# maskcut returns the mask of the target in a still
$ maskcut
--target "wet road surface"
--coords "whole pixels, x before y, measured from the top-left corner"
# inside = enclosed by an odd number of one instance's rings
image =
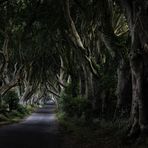
[[[10,125],[3,127],[0,128],[0,148],[61,148],[60,135],[59,137],[58,129],[58,125],[54,111],[55,111],[55,106],[53,105],[47,105],[42,108],[38,109],[37,111],[27,118],[22,122],[17,124]]]

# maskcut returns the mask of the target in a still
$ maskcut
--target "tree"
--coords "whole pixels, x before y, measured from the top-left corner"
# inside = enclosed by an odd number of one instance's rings
[[[121,0],[121,7],[123,8],[124,12],[127,17],[129,27],[131,35],[131,44],[130,59],[130,63],[132,78],[132,100],[131,121],[131,126],[129,135],[133,135],[139,128],[142,133],[146,131],[147,129],[148,122],[147,101],[147,97],[146,93],[147,87],[147,79],[146,81],[147,73],[146,67],[147,63],[147,43],[148,39],[147,35],[148,29],[148,23],[147,19],[148,15],[147,12],[148,6],[147,1],[142,1],[142,2],[137,0],[127,1],[128,0],[124,1]]]

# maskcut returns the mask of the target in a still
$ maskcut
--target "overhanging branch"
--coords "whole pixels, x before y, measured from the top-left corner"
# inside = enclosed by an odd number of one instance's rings
[[[75,41],[75,44],[80,48],[85,51],[85,49],[81,39],[78,33],[72,18],[70,13],[69,0],[63,0],[64,4],[64,8],[65,16],[69,29],[70,32]]]

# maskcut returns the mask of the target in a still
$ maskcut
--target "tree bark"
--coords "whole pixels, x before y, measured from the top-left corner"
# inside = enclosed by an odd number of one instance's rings
[[[132,83],[132,99],[131,120],[131,128],[130,135],[134,134],[135,130],[140,129],[141,133],[148,131],[148,112],[147,105],[148,107],[147,95],[146,91],[148,87],[148,79],[147,81],[148,74],[147,70],[148,60],[147,61],[148,55],[148,47],[147,49],[148,41],[148,11],[147,13],[148,8],[148,4],[147,0],[139,1],[141,0],[130,0],[132,1],[124,0],[120,0],[123,10],[125,10],[125,14],[127,17],[131,35],[131,50],[130,63],[131,67]]]
[[[114,115],[114,119],[118,118],[116,117],[121,117],[123,115],[123,111],[126,112],[130,108],[129,104],[131,104],[132,98],[132,90],[131,86],[132,87],[130,67],[129,63],[127,62],[126,62],[123,58],[120,62],[119,66],[117,70],[118,79],[116,92],[117,96],[117,101],[116,110]]]

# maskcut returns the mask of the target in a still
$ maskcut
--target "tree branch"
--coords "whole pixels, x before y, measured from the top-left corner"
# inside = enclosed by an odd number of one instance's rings
[[[59,98],[60,98],[60,95],[56,93],[51,90],[50,91],[45,83],[45,86],[47,90],[48,91]]]
[[[65,16],[69,29],[69,30],[75,41],[75,44],[84,51],[85,51],[85,49],[81,39],[78,33],[72,18],[70,14],[69,0],[63,0],[64,2],[64,8]]]

